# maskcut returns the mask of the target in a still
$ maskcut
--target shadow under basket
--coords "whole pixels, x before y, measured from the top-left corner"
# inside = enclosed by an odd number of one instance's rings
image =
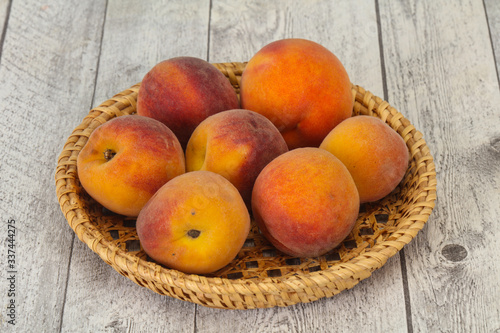
[[[436,175],[433,159],[422,135],[407,119],[387,102],[356,85],[351,86],[355,100],[353,115],[368,115],[380,118],[400,134],[406,143],[410,153],[410,163],[404,178],[396,189],[388,196],[376,202],[361,205],[359,215],[354,229],[341,245],[323,256],[311,258],[298,258],[285,255],[274,248],[260,233],[254,222],[246,242],[237,256],[228,266],[210,275],[200,275],[186,274],[160,265],[151,260],[141,248],[135,228],[135,220],[107,211],[84,191],[79,182],[76,163],[78,155],[94,128],[115,117],[131,114],[136,111],[136,98],[140,84],[137,84],[92,109],[69,137],[59,157],[55,176],[57,197],[64,216],[80,240],[118,272],[136,283],[157,293],[213,308],[234,309],[264,308],[305,303],[332,296],[353,287],[383,265],[405,245],[411,241],[426,223],[434,207],[436,198]],[[229,79],[238,95],[242,71],[247,63],[220,63],[214,65]]]

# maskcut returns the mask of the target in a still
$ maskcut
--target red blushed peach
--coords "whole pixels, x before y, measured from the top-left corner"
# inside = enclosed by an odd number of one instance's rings
[[[168,127],[153,119],[136,115],[116,117],[101,125],[93,131],[77,158],[77,167],[79,180],[87,193],[106,208],[116,213],[131,216],[137,216],[142,208],[160,187],[173,178],[185,172],[185,161],[183,151],[176,137]]]
[[[272,121],[282,134],[290,149],[308,146],[318,147],[324,138],[338,123],[351,116],[354,102],[350,80],[346,71],[342,64],[334,54],[324,47],[312,41],[301,39],[284,39],[267,44],[251,58],[242,74],[241,83],[241,107],[260,113]]]
[[[320,147],[332,153],[344,163],[354,179],[360,195],[361,202],[370,202],[378,200],[386,196],[396,188],[403,178],[408,167],[409,159],[409,153],[406,145],[402,137],[388,125],[378,118],[370,116],[360,115],[346,120],[333,129],[323,141]]]
[[[262,169],[271,161],[288,150],[286,143],[276,127],[265,117],[255,112],[239,109],[217,113],[204,120],[195,130],[187,145],[186,152],[186,163],[187,171],[206,170],[220,174],[230,181],[239,191],[249,208],[254,181]]]
[[[211,273],[229,264],[237,255],[249,233],[250,227],[250,217],[247,209],[237,189],[227,180],[218,174],[206,171],[195,171],[176,177],[161,188],[146,205],[139,215],[136,225],[141,246],[148,255],[157,262],[166,266],[186,273],[203,274]]]
[[[239,103],[237,94],[227,78],[213,65],[201,59],[190,57],[176,57],[161,62],[154,66],[144,77],[139,89],[137,101],[137,114],[157,119],[169,127],[174,133],[184,148],[196,126],[207,117],[221,111],[239,108]]]
[[[319,148],[296,148],[276,158],[266,166],[256,180],[252,197],[252,210],[257,224],[265,237],[279,250],[291,256],[306,257],[312,257],[324,254],[336,247],[345,239],[354,227],[359,211],[359,196],[353,180],[345,166],[333,155]]]

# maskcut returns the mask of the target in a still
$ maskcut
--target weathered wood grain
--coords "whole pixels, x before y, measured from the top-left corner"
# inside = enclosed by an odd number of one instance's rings
[[[197,332],[246,332],[251,333],[272,332],[360,332],[361,327],[370,332],[404,332],[406,328],[406,323],[400,268],[399,255],[388,260],[387,264],[373,273],[371,277],[362,281],[352,289],[344,291],[334,297],[304,304],[300,303],[286,308],[280,308],[245,310],[218,310],[199,307],[197,311],[196,322]]]
[[[206,59],[207,54],[208,28],[210,1],[206,0],[180,1],[117,1],[109,0],[105,28],[103,34],[103,46],[100,58],[98,75],[94,101],[95,106],[136,83],[140,82],[145,74],[157,63],[168,58],[179,56],[191,56]]]
[[[336,54],[346,67],[352,81],[363,86],[381,96],[383,91],[375,2],[371,1],[356,2],[344,1],[257,1],[241,3],[232,1],[213,1],[211,18],[209,58],[214,62],[241,61],[249,60],[255,52],[269,42],[284,38],[306,38],[322,44]],[[292,307],[230,312],[199,307],[196,318],[196,327],[199,332],[358,332],[366,331],[399,332],[406,327],[406,320],[403,289],[399,256],[390,259],[387,265],[352,289],[330,298],[306,304],[298,304]]]
[[[3,36],[4,28],[7,22],[8,13],[9,9],[10,1],[8,0],[0,0],[0,43],[2,42],[1,36]],[[0,44],[0,49],[1,49],[1,45]],[[1,57],[1,53],[0,55]]]
[[[186,55],[205,58],[207,53],[209,1],[152,1],[109,1],[107,8],[93,105],[96,106],[121,91],[142,80],[143,76],[159,61],[176,56]],[[72,253],[62,329],[65,332],[159,332],[194,332],[195,314],[195,305],[172,298],[158,295],[148,289],[138,286],[115,271],[90,250],[86,245],[76,239]]]
[[[438,174],[438,199],[437,206],[426,227],[405,250],[413,329],[419,332],[494,332],[500,330],[500,262],[497,257],[500,250],[498,222],[500,211],[500,113],[498,108],[500,97],[492,48],[482,1],[467,0],[450,2],[432,1],[410,1],[398,2],[381,0],[380,5],[383,43],[389,102],[400,109],[424,135],[434,155]]]
[[[122,276],[104,262],[83,243],[76,239],[72,253],[62,328],[62,332],[193,332],[195,319],[195,305],[168,297],[159,295],[148,289],[138,286],[130,280]]]
[[[266,1],[260,0],[241,3],[232,1],[213,1],[211,19],[210,53],[209,57],[212,62],[247,61],[263,46],[273,41],[284,38],[303,38],[312,40],[320,43],[335,53],[343,63],[350,77],[351,81],[364,87],[379,96],[383,96],[383,86],[380,63],[377,21],[375,11],[375,2],[371,0],[365,0],[354,3],[343,0],[332,1],[318,0],[305,2],[301,1]]]
[[[500,71],[500,2],[495,0],[484,0],[484,4],[489,26],[490,37],[495,57],[496,62],[497,76]]]
[[[58,155],[73,126],[81,116],[81,107],[90,107],[94,80],[105,1],[61,1],[42,6],[39,1],[13,1],[2,52],[0,71],[0,113],[0,148],[0,214],[2,221],[1,247],[2,251],[0,331],[26,332],[31,330],[58,331],[61,323],[70,252],[73,236],[57,202],[55,190],[54,175]],[[11,298],[7,296],[6,284],[7,264],[6,227],[8,218],[16,221],[17,232],[15,240],[16,271],[15,282],[16,326],[8,325],[5,309]],[[94,23],[88,26],[87,21]]]

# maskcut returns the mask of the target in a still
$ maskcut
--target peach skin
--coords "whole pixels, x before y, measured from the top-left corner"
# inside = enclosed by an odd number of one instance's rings
[[[197,125],[207,117],[221,111],[238,108],[239,104],[237,94],[227,78],[214,66],[204,60],[192,57],[176,57],[161,62],[154,66],[144,77],[140,86],[137,99],[137,114],[156,119],[164,123],[175,133],[183,149]]]
[[[250,207],[251,195],[255,180],[262,169],[271,161],[288,150],[286,143],[276,127],[265,117],[255,112],[239,109],[219,112],[204,120],[195,130],[187,145],[186,152],[186,165],[187,171],[203,170],[216,172],[230,181],[239,191],[248,207]]]
[[[282,134],[290,149],[307,146],[318,147],[324,138],[337,124],[351,116],[354,102],[349,76],[339,59],[331,52],[321,45],[311,41],[302,39],[284,39],[267,44],[251,58],[242,74],[241,81],[241,107],[260,113],[272,121]]]
[[[360,195],[361,202],[371,202],[381,199],[394,190],[404,177],[409,161],[409,154],[408,149],[402,137],[388,125],[378,118],[372,116],[360,115],[346,120],[340,124],[327,135],[320,147],[332,153],[344,163],[354,179]]]
[[[142,248],[153,259],[159,263],[185,273],[206,274],[214,272],[230,263],[237,255],[248,235],[250,228],[250,217],[247,209],[237,190],[230,182],[220,175],[207,171],[195,171],[176,177],[161,188],[146,205],[140,213],[136,223],[137,231]]]
[[[131,216],[137,216],[142,208],[160,187],[173,178],[185,172],[185,163],[184,154],[178,140],[168,127],[153,119],[136,115],[129,115],[115,118],[97,127],[92,133],[77,158],[77,167],[79,180],[87,193],[106,208],[116,213]]]
[[[324,150],[317,148],[296,148],[276,158],[264,168],[256,180],[252,196],[252,209],[255,220],[263,234],[277,249],[290,256],[307,257],[313,257],[323,255],[337,246],[345,239],[354,227],[359,211],[359,196],[353,180],[347,169],[336,157]]]

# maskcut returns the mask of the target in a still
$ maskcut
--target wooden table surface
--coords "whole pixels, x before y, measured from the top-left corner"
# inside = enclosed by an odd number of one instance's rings
[[[500,64],[500,0],[386,0],[330,1],[270,0],[249,1],[219,0],[90,0],[0,0],[0,203],[1,233],[0,270],[0,332],[500,332],[500,95],[498,71]],[[414,240],[369,278],[334,297],[288,307],[239,311],[212,309],[160,295],[139,286],[117,273],[76,237],[61,213],[55,191],[55,166],[64,142],[90,109],[141,80],[145,73],[159,61],[176,56],[194,56],[213,62],[246,61],[266,43],[288,37],[308,38],[324,45],[340,57],[353,81],[388,101],[408,118],[423,135],[435,159],[438,185],[436,206],[427,224]],[[15,275],[8,272],[9,225],[14,223],[17,229],[15,237]],[[15,311],[9,306],[14,299]]]

